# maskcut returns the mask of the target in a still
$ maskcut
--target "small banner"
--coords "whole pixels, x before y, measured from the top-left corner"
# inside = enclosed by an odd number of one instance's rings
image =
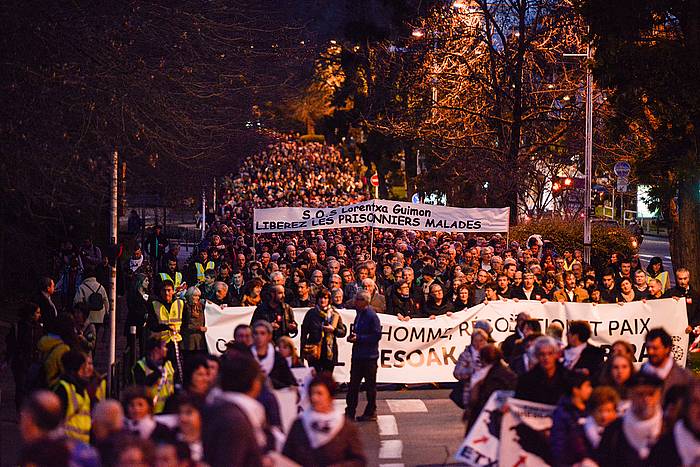
[[[512,467],[542,467],[551,465],[551,456],[549,442],[549,436],[553,422],[552,417],[555,407],[553,406],[511,398],[507,400],[508,410],[504,413],[501,426],[498,465]]]
[[[497,466],[500,441],[501,425],[503,416],[502,409],[507,400],[514,395],[514,391],[494,391],[479,415],[464,441],[458,450],[455,459],[469,466]]]
[[[345,206],[325,208],[287,207],[254,209],[254,233],[265,233],[324,229],[373,227],[378,228],[407,230],[455,232],[507,232],[509,228],[509,208],[461,208],[375,199]]]
[[[455,313],[451,316],[439,316],[435,319],[419,318],[403,322],[393,315],[379,314],[383,332],[380,341],[377,381],[381,383],[422,383],[455,381],[452,373],[460,354],[471,341],[471,333],[475,320],[487,320],[494,329],[492,336],[498,344],[515,331],[515,318],[521,312],[526,312],[541,322],[543,330],[552,322],[560,323],[566,331],[569,320],[584,320],[590,323],[592,330],[590,342],[608,351],[613,342],[622,339],[631,343],[635,350],[635,362],[643,362],[647,357],[644,338],[649,329],[662,326],[673,338],[673,357],[679,365],[685,366],[688,346],[686,303],[682,300],[663,299],[641,302],[596,305],[583,303],[568,303],[528,301],[494,301]],[[233,338],[234,328],[239,324],[250,324],[254,307],[221,307],[209,302],[205,305],[206,339],[210,352],[218,355],[225,350],[225,344]],[[344,337],[338,340],[338,365],[333,373],[338,382],[349,382],[352,346]],[[345,325],[350,327],[354,321],[355,310],[338,310]],[[307,308],[294,309],[295,319],[300,328]],[[295,339],[298,349],[300,340],[298,334]]]

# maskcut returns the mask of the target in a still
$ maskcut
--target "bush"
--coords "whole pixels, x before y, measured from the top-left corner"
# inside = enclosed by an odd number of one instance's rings
[[[529,236],[535,234],[541,235],[543,240],[550,240],[554,245],[556,251],[561,255],[565,249],[583,249],[583,222],[571,220],[545,219],[520,224],[510,229],[510,238],[522,244],[526,242]],[[636,253],[631,244],[631,233],[623,227],[613,227],[594,223],[592,229],[592,254],[591,262],[594,267],[605,265],[614,251],[628,257]]]

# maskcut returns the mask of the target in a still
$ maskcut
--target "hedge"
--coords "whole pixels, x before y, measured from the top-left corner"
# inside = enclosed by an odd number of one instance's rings
[[[544,220],[535,220],[520,224],[510,229],[510,238],[524,245],[530,235],[537,234],[541,235],[543,240],[550,240],[554,245],[556,251],[561,255],[565,249],[583,249],[583,221],[546,219]],[[613,252],[618,252],[628,257],[637,252],[631,245],[632,235],[628,230],[622,227],[614,227],[593,223],[592,230],[592,255],[591,262],[593,266],[605,265]]]

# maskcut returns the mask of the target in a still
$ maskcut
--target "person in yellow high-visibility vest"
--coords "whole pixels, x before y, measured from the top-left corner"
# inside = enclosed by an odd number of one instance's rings
[[[131,374],[133,383],[139,385],[146,387],[154,409],[154,413],[160,413],[164,410],[167,399],[174,394],[174,383],[175,371],[171,362],[165,358],[167,351],[165,343],[156,337],[152,337],[147,340],[145,345],[146,355],[145,357],[137,361],[132,369]]]
[[[71,350],[62,356],[62,363],[64,371],[54,390],[62,403],[64,418],[64,428],[66,436],[85,443],[89,443],[91,427],[91,402],[87,388],[87,382],[90,370],[86,355],[76,350]]]
[[[199,253],[197,261],[191,264],[189,270],[189,278],[194,285],[204,282],[205,276],[205,271],[212,269],[216,269],[216,265],[214,261],[209,260],[208,250],[202,249]]]
[[[660,281],[662,286],[662,293],[670,289],[670,276],[668,272],[664,270],[663,262],[662,258],[658,257],[651,258],[647,267],[648,278],[648,282],[651,282],[652,279],[656,279]]]
[[[167,280],[172,281],[176,292],[180,292],[187,289],[187,283],[183,281],[183,274],[177,270],[177,262],[174,258],[167,261],[167,270],[158,274],[158,275],[161,282]]]
[[[180,358],[181,349],[180,344],[182,340],[181,329],[184,306],[184,301],[174,297],[174,284],[170,280],[166,280],[161,283],[159,297],[153,300],[150,304],[147,325],[153,336],[159,338],[167,347],[167,358],[171,363],[175,369],[177,377],[180,380],[182,373],[182,362]]]

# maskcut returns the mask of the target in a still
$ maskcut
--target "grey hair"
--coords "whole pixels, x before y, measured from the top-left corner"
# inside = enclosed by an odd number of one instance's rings
[[[200,295],[201,297],[201,292],[199,288],[195,286],[192,286],[187,289],[185,296],[187,303],[191,303],[193,301],[191,300],[194,295]]]
[[[225,282],[221,281],[218,281],[214,283],[214,286],[215,290],[223,290],[221,289],[228,291],[228,286]]]
[[[355,300],[360,299],[362,299],[368,303],[371,301],[371,297],[369,293],[365,290],[360,290],[356,293],[355,298]]]
[[[276,271],[271,274],[270,275],[270,280],[274,282],[278,277],[280,277],[284,278],[284,274],[282,272]]]
[[[369,278],[365,278],[362,282],[363,287],[367,284],[372,284],[372,286],[376,287],[376,285],[373,279]]]
[[[539,352],[546,347],[550,347],[554,349],[558,352],[561,348],[555,339],[549,336],[541,336],[541,337],[536,338],[531,349],[531,357],[536,357]]]
[[[252,325],[251,327],[253,330],[259,327],[263,327],[267,330],[269,334],[273,334],[273,329],[271,323],[266,320],[256,320]]]

